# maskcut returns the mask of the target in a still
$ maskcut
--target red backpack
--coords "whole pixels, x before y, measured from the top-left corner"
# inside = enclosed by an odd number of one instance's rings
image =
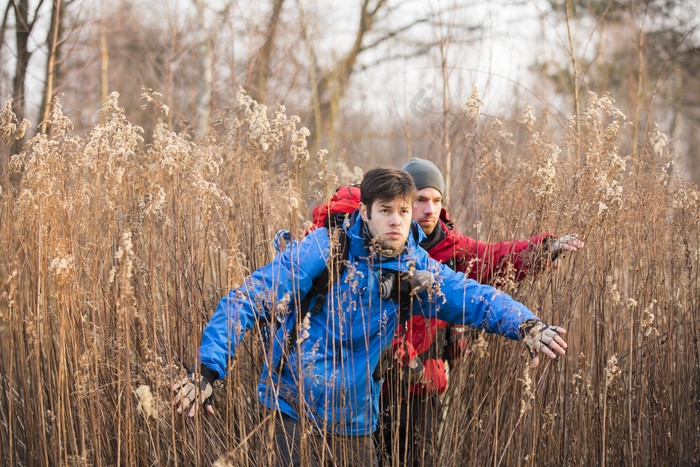
[[[307,233],[312,231],[320,227],[324,227],[328,228],[342,226],[343,221],[347,218],[359,207],[360,199],[360,190],[359,186],[342,186],[336,190],[330,200],[319,205],[314,208],[312,214],[313,223]]]

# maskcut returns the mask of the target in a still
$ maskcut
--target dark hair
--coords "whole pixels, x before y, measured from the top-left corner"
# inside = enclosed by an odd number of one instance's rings
[[[404,171],[386,167],[380,167],[369,170],[365,173],[360,187],[361,193],[360,201],[367,206],[367,215],[371,218],[371,210],[372,206],[375,201],[387,201],[399,198],[407,200],[412,204],[416,197],[416,188],[411,175]]]

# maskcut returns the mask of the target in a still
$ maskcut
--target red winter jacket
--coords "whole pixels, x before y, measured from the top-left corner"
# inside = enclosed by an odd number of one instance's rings
[[[552,234],[545,233],[527,239],[508,242],[490,243],[482,242],[466,236],[455,230],[444,208],[440,216],[440,226],[445,234],[445,238],[428,251],[430,257],[443,263],[447,263],[456,270],[481,283],[492,285],[498,279],[513,273],[516,281],[524,279],[529,271],[539,272],[546,266],[540,259],[540,243]],[[394,343],[394,349],[402,348],[406,355],[400,361],[420,356],[425,368],[423,383],[411,385],[411,392],[418,395],[443,393],[447,387],[447,375],[445,369],[445,357],[459,358],[465,349],[461,337],[462,329],[447,322],[415,315],[399,328]]]

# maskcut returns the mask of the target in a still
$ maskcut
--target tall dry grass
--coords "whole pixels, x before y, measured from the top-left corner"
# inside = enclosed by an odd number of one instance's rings
[[[626,155],[617,150],[622,140],[629,137],[630,124],[609,98],[590,94],[583,114],[568,121],[562,143],[554,142],[546,113],[539,122],[526,107],[521,120],[512,126],[496,120],[467,136],[477,145],[476,156],[466,162],[474,167],[475,183],[464,187],[463,198],[476,198],[479,224],[471,233],[491,242],[545,231],[582,234],[588,247],[566,259],[561,269],[517,284],[507,281],[502,285],[549,322],[559,323],[569,330],[567,357],[534,370],[522,367],[522,358],[500,339],[486,339],[485,349],[464,360],[453,376],[449,403],[457,408],[444,426],[442,451],[449,463],[528,465],[653,465],[670,461],[678,465],[698,463],[700,444],[697,430],[700,374],[698,364],[698,319],[700,292],[700,204],[698,188],[673,175],[675,159],[663,134],[649,134],[639,153]]]
[[[0,331],[0,446],[4,465],[159,465],[200,464],[267,465],[271,460],[270,419],[255,401],[256,378],[261,368],[254,334],[244,345],[222,385],[216,388],[217,416],[189,419],[171,410],[169,386],[193,365],[201,334],[220,297],[273,257],[272,238],[278,228],[291,228],[298,237],[308,216],[307,199],[321,199],[338,181],[325,168],[325,153],[310,158],[305,143],[308,133],[282,108],[272,112],[239,92],[237,107],[215,117],[205,138],[173,133],[162,122],[148,138],[128,121],[113,94],[104,105],[105,122],[83,137],[75,134],[57,102],[49,118],[50,134],[34,137],[17,156],[8,151],[23,129],[7,105],[0,118],[4,170],[0,195]],[[441,465],[650,465],[671,460],[678,465],[700,463],[698,399],[700,392],[697,319],[700,294],[700,205],[698,189],[674,176],[668,146],[662,135],[650,135],[636,155],[617,153],[627,122],[609,99],[591,95],[585,112],[569,122],[561,139],[542,116],[538,121],[526,109],[521,122],[464,125],[471,135],[461,166],[475,174],[474,181],[453,192],[451,205],[476,215],[457,224],[483,240],[501,240],[543,231],[576,232],[585,238],[588,248],[566,259],[562,268],[516,284],[506,280],[500,284],[544,318],[569,329],[567,357],[532,370],[521,345],[488,336],[475,337],[470,355],[452,369],[444,421],[438,440]],[[155,92],[144,91],[144,108],[162,120],[168,110]]]

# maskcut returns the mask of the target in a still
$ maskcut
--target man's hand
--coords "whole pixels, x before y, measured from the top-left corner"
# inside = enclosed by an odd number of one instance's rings
[[[402,280],[407,282],[411,294],[421,294],[431,288],[436,280],[432,271],[412,269],[407,273],[402,273]]]
[[[536,320],[529,320],[521,325],[520,331],[522,340],[524,341],[533,360],[532,365],[534,367],[538,366],[539,362],[538,352],[540,351],[552,359],[556,359],[557,354],[564,355],[567,345],[561,336],[567,331],[560,327],[548,325]]]
[[[179,382],[174,384],[171,388],[172,392],[179,390],[172,402],[173,406],[179,404],[176,412],[182,413],[183,409],[187,409],[191,404],[192,406],[187,414],[189,418],[194,416],[198,405],[201,403],[205,405],[207,413],[213,416],[214,410],[211,404],[207,403],[213,391],[211,384],[201,375],[196,375],[192,372],[188,377],[183,379]]]
[[[581,248],[585,248],[585,243],[578,238],[578,234],[569,234],[553,240],[549,249],[553,263],[552,262],[553,267],[558,267],[561,263],[562,259],[561,256],[566,252],[574,252]]]
[[[387,370],[393,369],[398,372],[399,378],[406,381],[410,384],[418,383],[422,380],[424,372],[424,366],[415,349],[412,344],[406,341],[405,332],[402,337],[394,338],[393,342],[382,351],[379,362],[373,373],[374,380],[379,381],[386,376]]]
[[[428,394],[442,394],[447,389],[448,383],[448,377],[445,368],[445,362],[441,359],[427,359],[424,365],[425,370],[420,381],[422,387],[419,390],[420,393],[424,392]]]
[[[423,380],[425,372],[425,368],[421,360],[417,355],[406,364],[402,366],[400,374],[400,379],[405,381],[409,384],[415,384],[420,382]]]

